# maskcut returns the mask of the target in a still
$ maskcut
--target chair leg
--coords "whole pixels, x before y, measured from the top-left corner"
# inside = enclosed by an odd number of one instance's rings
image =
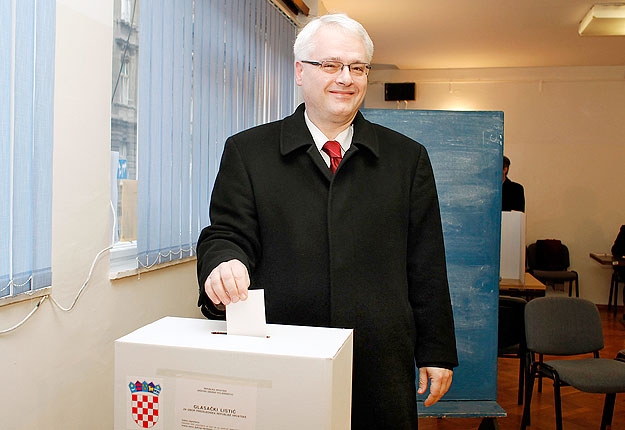
[[[561,402],[560,387],[559,378],[556,376],[554,379],[554,398],[555,408],[556,426],[556,430],[562,430],[562,421]]]
[[[569,289],[568,296],[570,297],[572,296],[573,282],[574,281],[570,281],[568,282],[569,284]]]
[[[623,285],[623,301],[624,311],[623,318],[621,319],[625,320],[625,282]],[[618,279],[617,282],[616,289],[618,289]]]
[[[576,276],[574,280],[572,280],[568,281],[569,285],[569,297],[573,296],[572,295],[573,286],[575,286],[575,289],[576,297],[579,297],[579,279],[577,275]]]
[[[542,393],[542,374],[538,373],[538,392],[541,393]],[[543,363],[543,358],[544,358],[543,354],[539,354],[539,362],[542,363]]]
[[[530,424],[530,411],[531,401],[533,389],[534,379],[536,374],[537,364],[532,362],[531,370],[527,373],[526,377],[525,392],[525,403],[521,423],[521,430],[525,430]]]
[[[523,403],[524,389],[525,367],[525,354],[520,354],[519,375],[518,399],[518,405],[522,405]]]
[[[605,399],[603,412],[601,426],[601,430],[606,430],[610,425],[611,427],[612,420],[615,401],[615,393],[607,393]]]
[[[525,365],[524,363],[525,371],[525,375],[524,379],[525,387],[525,391],[527,391],[528,383],[530,377],[531,371],[531,365],[533,361],[534,358],[533,353],[531,356],[528,352],[525,357]]]

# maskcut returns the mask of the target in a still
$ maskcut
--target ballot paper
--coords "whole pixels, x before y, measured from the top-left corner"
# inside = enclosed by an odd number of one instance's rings
[[[266,337],[267,332],[266,327],[265,307],[264,298],[264,290],[261,289],[257,290],[248,290],[248,299],[239,301],[236,303],[232,303],[226,306],[227,335],[236,335]]]

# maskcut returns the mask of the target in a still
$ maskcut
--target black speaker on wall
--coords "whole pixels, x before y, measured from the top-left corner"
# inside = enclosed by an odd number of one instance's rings
[[[415,82],[410,82],[408,83],[385,83],[385,101],[404,101],[415,100],[416,95]]]

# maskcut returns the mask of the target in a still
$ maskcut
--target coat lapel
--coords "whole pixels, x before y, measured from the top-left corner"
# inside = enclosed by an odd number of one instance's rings
[[[280,139],[280,151],[282,156],[286,156],[291,153],[306,146],[308,154],[327,180],[331,181],[333,176],[329,169],[323,160],[316,147],[304,119],[305,104],[301,103],[294,113],[283,120]],[[373,124],[366,120],[360,112],[358,112],[353,122],[354,126],[354,133],[351,147],[346,153],[341,165],[349,159],[352,158],[359,148],[365,148],[373,155],[377,158],[379,157],[379,145]]]
[[[307,152],[313,162],[328,181],[332,181],[332,175],[329,169],[323,160],[306,125],[304,117],[304,105],[302,102],[291,116],[287,117],[283,120],[280,139],[280,151],[282,156],[286,156],[300,149],[307,148]]]
[[[352,141],[352,145],[368,149],[376,158],[379,158],[379,142],[373,124],[364,118],[360,111],[358,111],[353,121],[354,129],[354,133]]]

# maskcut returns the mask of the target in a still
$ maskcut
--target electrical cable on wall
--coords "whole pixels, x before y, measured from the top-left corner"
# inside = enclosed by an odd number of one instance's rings
[[[6,329],[0,330],[0,335],[11,332],[23,325],[27,320],[31,318],[45,300],[49,298],[51,302],[64,312],[70,312],[75,306],[78,300],[87,286],[91,278],[95,266],[97,262],[103,254],[113,248],[113,244],[97,253],[91,265],[87,278],[82,285],[72,303],[67,309],[61,305],[49,294],[44,295],[26,317],[21,321],[13,326]],[[116,216],[113,204],[110,200],[109,202],[113,215],[113,225],[111,241],[112,244],[114,243],[114,234],[116,230]]]
[[[46,296],[41,297],[40,301],[37,304],[25,318],[21,321],[15,325],[9,328],[0,331],[0,335],[3,334],[10,332],[18,328],[26,322],[38,309],[48,296],[49,295],[44,295]]]

